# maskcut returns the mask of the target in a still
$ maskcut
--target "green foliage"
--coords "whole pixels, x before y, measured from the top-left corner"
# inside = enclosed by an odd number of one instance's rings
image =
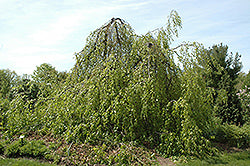
[[[0,130],[3,130],[3,126],[5,125],[6,121],[6,112],[8,111],[9,107],[10,100],[11,100],[13,95],[12,90],[12,88],[18,85],[20,81],[20,79],[18,75],[13,71],[11,71],[7,69],[8,70],[0,70]]]
[[[13,105],[16,103],[12,103],[11,108],[8,112],[7,114],[7,118],[6,123],[4,127],[4,132],[10,139],[13,135],[23,133],[35,132],[39,131],[40,128],[41,130],[41,126],[45,124],[45,119],[44,115],[47,113],[43,111],[45,110],[30,110],[28,104],[21,100],[17,101],[17,105]]]
[[[209,147],[209,142],[206,138],[211,128],[213,114],[212,108],[213,98],[212,99],[213,91],[211,88],[207,88],[204,80],[202,76],[202,71],[200,67],[199,63],[202,58],[199,50],[201,50],[201,45],[197,43],[187,44],[189,43],[184,43],[180,48],[177,54],[179,59],[183,66],[183,70],[179,76],[181,80],[180,86],[182,91],[181,92],[182,96],[176,101],[169,103],[168,108],[166,112],[168,117],[165,123],[165,128],[163,128],[162,142],[160,145],[160,150],[165,154],[173,156],[178,156],[182,155],[187,156],[195,156],[202,157],[214,152]]]
[[[4,154],[8,157],[17,157],[21,156],[20,153],[20,149],[23,145],[27,144],[27,142],[25,139],[24,141],[18,140],[19,141],[15,141],[11,144],[7,146],[5,151]]]
[[[246,124],[242,127],[237,126],[233,125],[223,124],[225,125],[217,125],[214,132],[214,141],[224,143],[226,143],[232,146],[239,148],[248,148],[250,144],[250,125]]]
[[[22,134],[22,131],[31,131],[26,129],[33,128],[33,132],[35,130],[34,126],[35,122],[39,121],[39,119],[38,112],[34,112],[35,106],[39,98],[39,90],[40,92],[38,85],[32,81],[28,79],[24,79],[19,86],[12,89],[13,91],[13,98],[9,104],[8,109],[8,110],[5,115],[5,119],[4,131],[9,134],[8,136],[12,135],[18,132]]]
[[[8,157],[30,157],[39,158],[43,158],[47,155],[46,154],[50,153],[50,152],[47,148],[43,141],[37,140],[39,141],[34,140],[30,141],[28,141],[25,139],[20,139],[18,140],[13,142],[9,145],[7,145],[6,149],[4,154]]]
[[[58,72],[52,65],[45,63],[44,63],[39,66],[37,66],[36,70],[34,70],[32,77],[34,81],[35,82],[39,85],[40,91],[40,97],[48,98],[53,92],[53,89],[57,88],[65,81],[67,77],[67,73],[65,72]]]
[[[245,88],[241,89],[240,90],[237,94],[240,100],[241,104],[242,104],[243,120],[249,123],[250,121],[250,103],[249,105],[250,101],[250,87],[245,86]]]
[[[26,103],[28,102],[32,102],[38,98],[39,93],[39,89],[38,85],[34,82],[28,79],[23,79],[21,84],[17,87],[16,86],[13,90],[14,98],[20,98]]]
[[[19,77],[17,75],[14,71],[6,70],[2,69],[4,70],[0,70],[0,99],[5,98],[5,99],[9,98],[12,87],[16,86],[17,85],[19,81]]]
[[[241,56],[238,53],[234,56],[228,53],[228,47],[221,44],[219,45],[214,45],[212,48],[204,50],[203,55],[203,60],[200,64],[204,70],[202,75],[205,77],[207,86],[212,88],[215,90],[214,99],[214,108],[216,112],[217,116],[221,118],[223,123],[235,124],[240,125],[244,124],[242,109],[239,99],[236,94],[236,90],[235,88],[237,83],[237,79],[242,66],[240,59]]]
[[[40,157],[40,158],[45,156],[47,152],[48,153],[49,152],[45,144],[41,141],[37,141],[33,140],[34,141],[31,141],[26,144],[20,148],[20,155],[22,156],[33,157],[37,158],[35,157]]]
[[[32,77],[35,82],[44,83],[48,83],[54,81],[58,81],[55,78],[55,77],[57,74],[57,72],[53,66],[49,64],[45,63],[44,63],[39,66],[37,66],[36,70],[34,70]]]
[[[7,120],[6,117],[6,112],[8,111],[9,107],[9,103],[10,103],[8,99],[0,99],[0,130],[4,130],[3,129],[5,125]]]

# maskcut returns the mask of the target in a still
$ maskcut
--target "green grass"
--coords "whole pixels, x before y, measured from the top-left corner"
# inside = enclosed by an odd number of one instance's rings
[[[5,159],[0,159],[0,165],[3,166],[55,166],[55,165],[47,163],[42,163],[38,161],[26,159],[11,159],[7,158]]]
[[[245,152],[229,153],[225,153],[221,155],[212,157],[207,159],[199,160],[201,159],[192,160],[187,163],[177,164],[180,166],[203,166],[214,165],[219,166],[223,165],[234,166],[250,166],[250,151],[243,151]]]

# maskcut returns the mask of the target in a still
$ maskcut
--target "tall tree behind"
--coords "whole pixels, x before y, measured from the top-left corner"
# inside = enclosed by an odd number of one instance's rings
[[[66,80],[67,74],[66,72],[60,72],[56,70],[53,66],[47,63],[44,63],[39,66],[37,66],[36,70],[34,70],[32,77],[33,79],[39,86],[43,97],[48,97],[53,91],[52,89],[59,86],[60,84]]]
[[[204,51],[205,55],[205,59],[206,59],[202,65],[204,68],[204,76],[206,80],[208,86],[214,88],[215,92],[214,96],[215,108],[217,116],[221,118],[223,123],[228,122],[226,123],[243,124],[244,122],[242,116],[242,110],[239,99],[236,94],[236,89],[235,87],[237,83],[237,79],[242,66],[240,59],[241,56],[237,53],[234,56],[232,53],[228,54],[228,47],[221,44],[219,45],[215,45],[208,49]]]
[[[16,86],[20,80],[18,76],[15,72],[16,71],[11,71],[8,69],[3,69],[1,70],[0,71],[0,97],[7,98],[9,97],[12,87]]]

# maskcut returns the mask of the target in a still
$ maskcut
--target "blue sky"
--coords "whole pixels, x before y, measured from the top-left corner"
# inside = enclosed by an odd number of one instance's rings
[[[184,41],[196,41],[202,43],[207,47],[217,44],[222,43],[229,46],[229,50],[234,53],[238,52],[242,55],[243,71],[247,73],[250,69],[250,0],[149,0],[58,0],[0,0],[0,69],[7,69],[14,70],[19,74],[31,74],[36,67],[43,63],[49,63],[60,71],[68,70],[73,67],[74,63],[73,53],[81,51],[84,46],[85,40],[89,33],[102,25],[113,17],[118,17],[122,18],[131,24],[137,34],[143,34],[151,30],[164,26],[171,10],[176,10],[182,18],[183,26],[176,43],[181,43]]]

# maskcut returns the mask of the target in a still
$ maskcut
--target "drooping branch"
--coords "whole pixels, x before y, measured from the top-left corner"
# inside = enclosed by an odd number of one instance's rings
[[[194,46],[194,44],[193,44],[183,43],[185,44],[181,44],[173,48],[168,49],[171,51],[174,51],[179,48],[185,46]]]
[[[121,22],[119,23],[123,25],[125,24],[125,21],[119,18],[112,18],[109,22],[104,25],[96,30],[95,32],[98,32],[96,38],[95,42],[94,43],[94,47],[92,51],[91,50],[90,54],[94,52],[96,49],[97,43],[99,39],[101,33],[104,32],[105,32],[105,38],[104,42],[105,46],[107,44],[108,30],[111,26],[111,25],[117,21]],[[116,28],[117,33],[118,35],[118,30],[116,25],[115,29]],[[119,42],[119,37],[117,34],[117,39]],[[82,52],[84,51],[84,47],[83,50],[79,51]]]

